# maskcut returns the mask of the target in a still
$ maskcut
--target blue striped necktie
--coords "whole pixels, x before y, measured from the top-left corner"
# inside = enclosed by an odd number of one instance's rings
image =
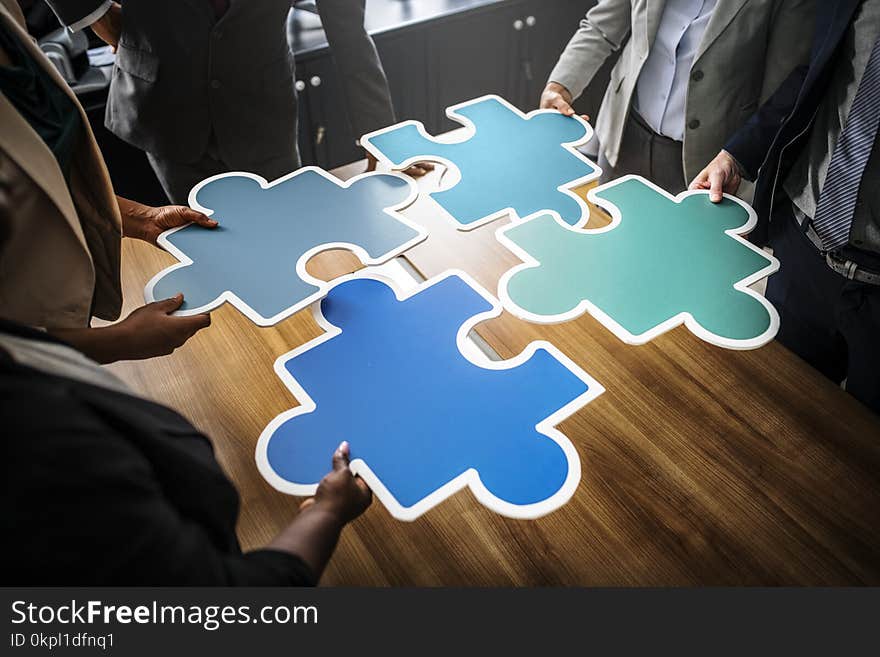
[[[833,152],[813,222],[813,226],[826,251],[836,251],[848,242],[862,176],[870,156],[880,123],[880,38],[875,43],[845,124]]]

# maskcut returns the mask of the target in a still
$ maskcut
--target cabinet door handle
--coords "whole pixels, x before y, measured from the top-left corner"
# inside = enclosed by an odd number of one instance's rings
[[[301,92],[305,90],[306,86],[305,82],[301,80],[296,80],[294,85],[297,92]]]
[[[519,31],[520,31],[524,28],[524,24],[523,20],[519,19],[518,19],[514,21],[513,26],[514,30]]]
[[[532,15],[531,15],[527,17],[525,22],[528,27],[533,27],[536,23],[536,17]]]
[[[310,83],[312,87],[318,87],[321,85],[322,81],[320,77],[316,75],[310,79]]]
[[[316,131],[315,141],[316,145],[321,145],[325,139],[326,129],[324,125],[319,125]]]

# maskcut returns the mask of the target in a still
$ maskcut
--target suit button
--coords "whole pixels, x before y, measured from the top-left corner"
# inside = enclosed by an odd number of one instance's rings
[[[697,119],[692,119],[688,124],[688,128],[694,130],[700,127],[700,121]]]
[[[219,80],[215,79],[210,82],[210,84],[211,88],[215,89],[219,89],[221,87],[221,83]]]
[[[704,76],[704,72],[701,70],[696,70],[692,72],[691,79],[694,81],[698,81],[702,80]]]

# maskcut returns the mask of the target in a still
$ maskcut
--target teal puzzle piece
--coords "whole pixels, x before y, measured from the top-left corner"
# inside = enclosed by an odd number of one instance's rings
[[[420,160],[436,161],[455,168],[461,179],[449,189],[431,193],[431,197],[451,215],[459,229],[469,230],[513,211],[521,218],[545,211],[555,212],[569,225],[579,225],[588,219],[587,205],[571,190],[599,176],[602,171],[573,147],[586,142],[593,132],[590,126],[578,117],[567,117],[553,110],[537,110],[527,116],[498,96],[486,96],[449,108],[446,114],[469,128],[471,133],[466,139],[450,143],[440,142],[429,136],[420,122],[409,121],[365,135],[361,141],[365,148],[380,160],[396,168],[403,169]]]
[[[311,277],[306,270],[307,259],[321,251],[334,248],[349,249],[367,265],[383,263],[427,237],[426,231],[396,212],[416,199],[415,184],[400,174],[365,174],[343,182],[315,167],[302,168],[270,184],[254,174],[232,173],[209,178],[195,187],[190,195],[190,205],[217,217],[220,227],[208,231],[193,224],[164,233],[158,241],[182,262],[157,274],[148,284],[145,293],[148,302],[183,293],[186,301],[179,314],[202,313],[229,301],[259,326],[270,326],[321,298],[330,287],[326,282]]]
[[[612,223],[603,229],[571,229],[550,216],[540,216],[498,230],[498,239],[522,258],[525,263],[507,272],[499,282],[500,297],[511,312],[530,321],[548,323],[567,321],[588,312],[628,344],[641,344],[684,322],[693,333],[712,344],[735,349],[756,348],[773,339],[778,329],[779,317],[770,303],[747,287],[779,269],[777,260],[740,238],[755,225],[754,211],[736,198],[726,196],[720,204],[711,204],[707,192],[685,192],[676,198],[640,177],[628,176],[591,190],[588,199],[612,213]]]

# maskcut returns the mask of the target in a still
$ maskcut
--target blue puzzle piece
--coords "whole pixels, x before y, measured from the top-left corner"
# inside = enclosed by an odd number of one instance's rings
[[[329,331],[325,335],[279,359],[275,368],[303,405],[276,418],[260,437],[257,459],[262,473],[279,490],[309,496],[329,467],[331,454],[344,439],[350,442],[353,469],[364,477],[395,518],[412,519],[468,484],[482,503],[500,513],[516,517],[536,517],[557,508],[572,495],[580,477],[579,459],[571,443],[552,427],[602,391],[602,387],[548,343],[534,343],[514,361],[476,365],[461,354],[459,343],[476,322],[501,313],[497,303],[460,273],[451,273],[423,284],[417,292],[399,301],[391,288],[377,279],[361,276],[336,285],[321,303],[319,322]]]
[[[364,136],[360,142],[375,156],[395,168],[404,168],[419,160],[437,161],[458,168],[461,180],[448,190],[430,194],[458,223],[460,229],[470,229],[513,211],[521,218],[543,211],[554,211],[569,225],[580,225],[588,219],[587,206],[570,190],[600,176],[601,170],[574,149],[573,145],[585,143],[592,134],[591,128],[579,118],[565,116],[553,110],[539,110],[525,115],[498,96],[487,96],[447,109],[448,116],[471,128],[473,134],[464,141],[453,143],[441,143],[427,135],[420,122],[405,122]]]
[[[394,212],[413,202],[417,190],[407,178],[396,174],[364,174],[344,183],[315,167],[306,167],[270,184],[253,174],[234,173],[213,177],[199,184],[190,195],[191,206],[216,216],[221,225],[210,231],[193,224],[164,233],[159,242],[182,262],[157,274],[148,284],[145,295],[148,301],[170,297],[182,291],[186,299],[180,314],[193,314],[211,309],[228,300],[258,325],[272,325],[318,299],[329,289],[327,283],[309,276],[305,268],[307,260],[318,252],[332,248],[350,248],[366,264],[377,264],[393,257],[427,237],[426,231]]]

